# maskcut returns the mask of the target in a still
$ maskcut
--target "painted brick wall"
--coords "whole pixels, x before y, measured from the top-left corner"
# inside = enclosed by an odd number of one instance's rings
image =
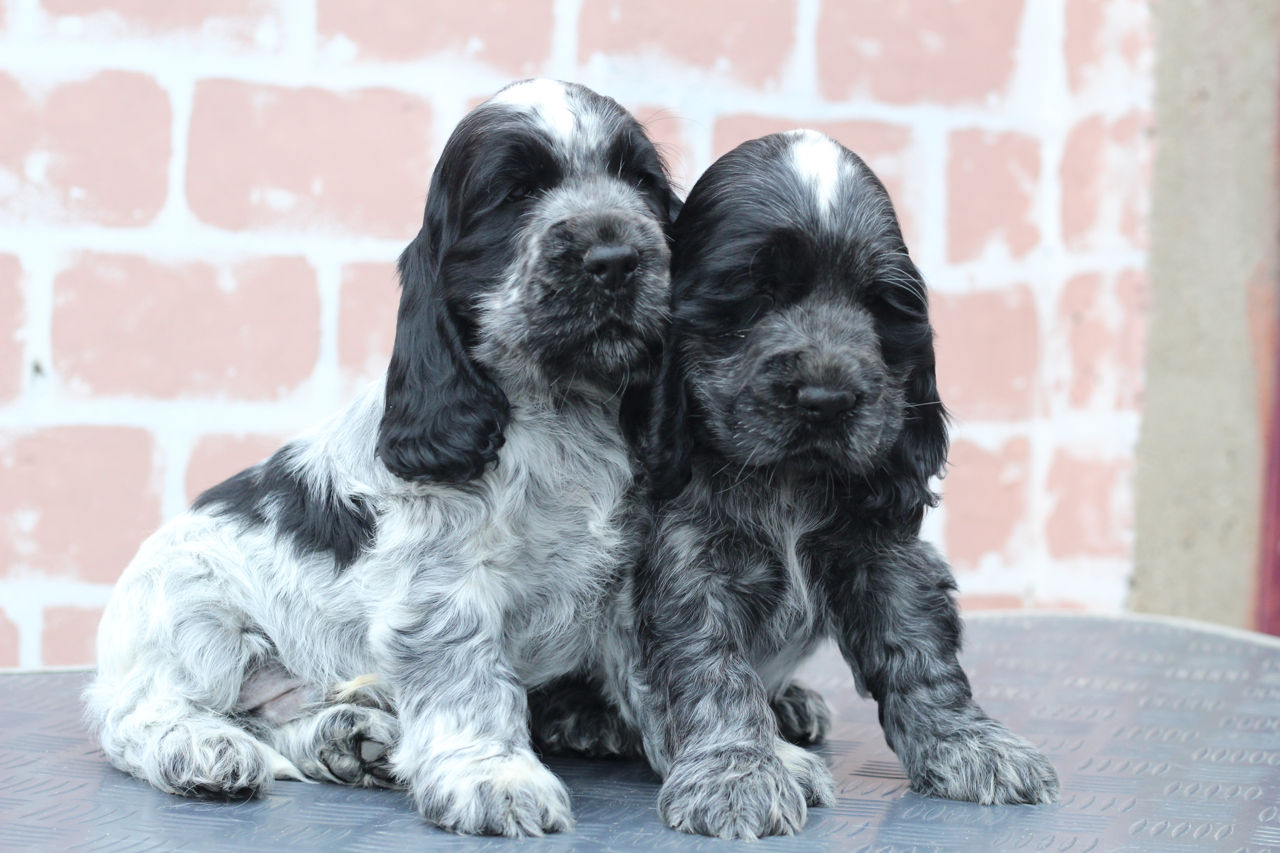
[[[865,156],[895,194],[912,250],[933,287],[943,393],[956,418],[945,505],[926,524],[956,565],[966,607],[1123,608],[1132,552],[1132,469],[1141,402],[1146,280],[1145,228],[1151,154],[1152,36],[1146,2],[1124,0],[770,0],[749,4],[719,0],[475,0],[468,2],[301,0],[0,0],[0,667],[88,663],[97,615],[140,539],[202,489],[265,455],[283,438],[331,412],[382,370],[392,336],[396,291],[391,262],[415,232],[434,155],[465,110],[516,76],[545,75],[581,81],[615,97],[648,123],[685,187],[718,155],[746,137],[805,124],[828,132]]]

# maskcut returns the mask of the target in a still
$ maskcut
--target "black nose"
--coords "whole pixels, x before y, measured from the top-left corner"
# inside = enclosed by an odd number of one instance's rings
[[[583,263],[586,273],[599,284],[613,286],[623,283],[636,269],[639,263],[639,254],[633,246],[622,244],[603,244],[595,246],[588,250],[584,257]]]
[[[857,394],[851,391],[820,386],[805,386],[798,389],[796,396],[796,403],[806,415],[825,420],[834,419],[853,409],[857,402]]]

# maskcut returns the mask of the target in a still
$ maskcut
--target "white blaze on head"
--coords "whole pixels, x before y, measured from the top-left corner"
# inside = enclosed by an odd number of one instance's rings
[[[791,154],[796,171],[811,187],[820,210],[825,213],[831,209],[835,203],[843,160],[841,147],[824,134],[811,130],[796,130],[789,133],[793,140]]]
[[[569,103],[565,87],[557,81],[545,79],[533,79],[513,85],[495,95],[494,101],[523,107],[537,114],[549,130],[561,139],[570,140],[575,132],[575,115]]]

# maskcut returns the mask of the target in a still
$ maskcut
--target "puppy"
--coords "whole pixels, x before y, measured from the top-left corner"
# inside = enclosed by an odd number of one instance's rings
[[[888,745],[897,753],[917,793],[984,803],[1045,803],[1057,798],[1057,774],[1040,752],[983,713],[957,660],[961,632],[950,569],[936,551],[918,538],[923,512],[937,501],[928,481],[945,466],[946,417],[937,392],[925,286],[903,243],[890,198],[860,158],[818,132],[796,131],[746,142],[716,162],[694,186],[674,226],[672,320],[653,417],[649,478],[656,495],[672,497],[658,512],[653,541],[635,574],[631,602],[639,677],[614,674],[615,702],[640,727],[648,759],[665,778],[658,804],[662,818],[675,829],[735,839],[797,832],[809,805],[834,802],[830,773],[813,756],[783,742],[769,702],[785,701],[788,675],[823,638],[834,637],[861,693],[875,698]],[[800,702],[800,727],[815,718]]]
[[[530,750],[525,689],[586,666],[596,652],[603,603],[633,554],[632,458],[623,433],[627,393],[646,382],[664,328],[669,298],[667,227],[673,199],[660,158],[638,123],[615,102],[577,85],[538,80],[511,85],[466,116],[449,139],[431,180],[422,229],[399,259],[402,295],[388,374],[348,409],[266,460],[211,489],[144,543],[115,590],[100,627],[98,675],[85,697],[110,762],[170,793],[240,797],[260,793],[274,776],[406,787],[426,819],[454,832],[535,835],[572,826],[568,792]]]

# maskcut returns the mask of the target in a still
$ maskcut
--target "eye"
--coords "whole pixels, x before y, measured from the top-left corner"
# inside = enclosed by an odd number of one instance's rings
[[[537,188],[524,183],[513,186],[502,200],[506,203],[516,203],[525,201],[535,196],[538,192]]]
[[[659,180],[657,176],[649,172],[641,170],[625,170],[623,174],[630,179],[637,188],[642,189],[649,189],[659,184]]]

